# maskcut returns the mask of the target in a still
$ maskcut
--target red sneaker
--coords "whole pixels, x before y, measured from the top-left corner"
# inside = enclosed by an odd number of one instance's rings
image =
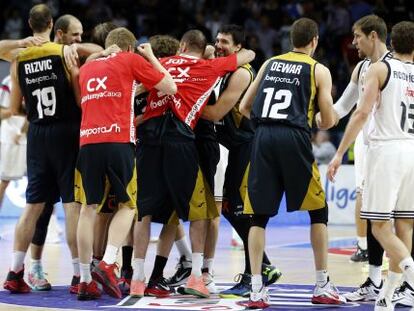
[[[98,287],[96,282],[93,280],[89,283],[83,282],[79,283],[78,288],[77,299],[80,300],[91,300],[99,298],[101,295],[101,293]]]
[[[31,290],[30,286],[24,281],[24,266],[19,272],[15,272],[10,270],[7,276],[6,280],[3,285],[3,288],[10,291],[12,293],[29,293]]]
[[[75,274],[72,278],[71,285],[69,289],[70,293],[73,294],[78,294],[78,290],[80,281],[80,276],[75,276]]]
[[[169,297],[173,290],[167,285],[166,280],[164,277],[160,277],[159,279],[155,280],[150,280],[144,292],[146,296],[154,296],[160,298]]]
[[[115,272],[118,268],[116,263],[110,265],[106,263],[102,260],[93,270],[91,274],[92,274],[93,279],[97,281],[98,283],[102,284],[104,291],[109,295],[116,298],[122,298],[122,293],[118,286],[119,280]]]

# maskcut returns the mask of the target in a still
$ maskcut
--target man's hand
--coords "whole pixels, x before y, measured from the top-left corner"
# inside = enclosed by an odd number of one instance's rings
[[[212,45],[207,45],[204,52],[203,58],[206,59],[213,59],[215,56],[215,47]]]
[[[78,66],[79,62],[79,56],[77,52],[77,48],[76,44],[71,44],[73,45],[65,45],[63,51],[66,64],[68,68],[69,69],[71,69],[73,67]]]
[[[34,46],[39,46],[48,41],[45,40],[45,39],[37,37],[31,36],[30,36],[23,39],[19,40],[19,47],[24,48]]]
[[[155,57],[152,50],[151,45],[148,43],[142,43],[144,44],[140,44],[137,48],[138,53],[142,56],[148,60],[149,60],[154,57]]]
[[[328,166],[327,173],[327,177],[331,182],[335,182],[335,177],[338,170],[342,162],[342,160],[343,156],[337,153],[336,153],[332,160],[331,161]]]
[[[115,44],[114,44],[110,46],[103,51],[102,52],[102,56],[105,57],[106,57],[112,54],[117,53],[123,51]]]

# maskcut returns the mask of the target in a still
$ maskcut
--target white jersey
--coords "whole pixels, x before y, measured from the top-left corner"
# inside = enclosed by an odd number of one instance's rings
[[[414,63],[406,63],[396,59],[390,59],[382,61],[388,66],[388,75],[380,95],[379,103],[374,107],[373,120],[374,125],[372,132],[369,133],[369,141],[411,140],[414,141]]]
[[[358,107],[362,98],[365,86],[365,77],[369,68],[369,67],[372,63],[369,59],[365,59],[362,63],[359,69],[358,74],[358,96],[357,107]],[[369,137],[371,132],[373,131],[372,114],[369,117],[362,130],[362,136],[364,144],[368,145]],[[392,56],[391,52],[387,51],[380,57],[378,61],[381,61],[392,58]]]

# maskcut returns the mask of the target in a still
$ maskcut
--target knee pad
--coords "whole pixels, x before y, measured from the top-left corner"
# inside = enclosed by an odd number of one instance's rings
[[[266,226],[269,220],[269,216],[263,215],[252,215],[251,224],[251,226],[255,226],[260,227],[264,229],[265,229]]]
[[[327,225],[328,219],[328,209],[327,204],[324,208],[316,210],[309,211],[309,213],[311,224],[315,224],[319,223]]]

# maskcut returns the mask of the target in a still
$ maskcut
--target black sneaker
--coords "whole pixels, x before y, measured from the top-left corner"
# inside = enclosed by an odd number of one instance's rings
[[[365,250],[363,249],[357,244],[357,249],[355,253],[350,257],[350,260],[354,262],[367,262],[368,260],[368,251],[366,248]]]
[[[266,264],[262,264],[262,276],[263,284],[266,286],[270,285],[274,283],[279,280],[282,275],[282,274],[279,269],[278,270],[275,266]]]
[[[176,287],[185,284],[187,280],[191,274],[192,266],[192,262],[188,260],[187,260],[185,256],[181,256],[179,262],[176,267],[177,271],[176,272],[173,276],[166,280],[166,284],[171,287]]]
[[[171,296],[169,295],[174,292],[166,282],[166,280],[164,277],[160,277],[160,278],[156,280],[152,280],[150,279],[148,284],[144,292],[145,296],[152,296],[160,298]]]
[[[251,287],[251,275],[247,274],[241,274],[236,275],[235,280],[238,283],[234,286],[226,290],[219,292],[219,296],[223,298],[232,298],[247,297],[250,295]]]

